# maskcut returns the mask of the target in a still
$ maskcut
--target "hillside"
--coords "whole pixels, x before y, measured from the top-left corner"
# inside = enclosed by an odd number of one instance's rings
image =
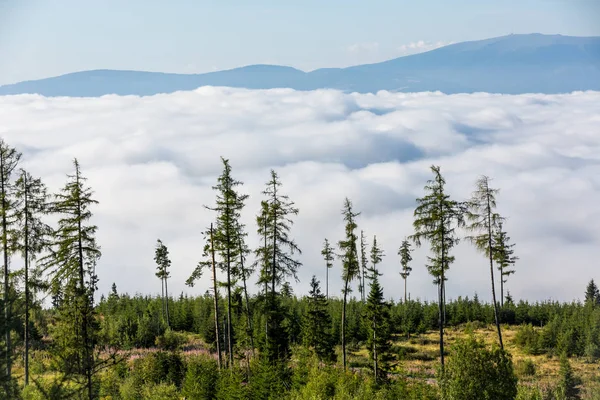
[[[36,93],[46,96],[94,97],[108,94],[129,95],[149,95],[195,89],[201,86],[224,86],[255,89],[265,89],[285,87],[300,90],[327,88],[365,93],[383,90],[408,92],[429,91],[439,91],[450,94],[457,93],[489,92],[510,94],[531,93],[561,93],[584,90],[600,90],[600,37],[574,37],[557,35],[527,34],[506,36],[483,40],[458,43],[427,52],[398,58],[379,63],[342,68],[328,68],[305,72],[290,67],[270,65],[255,65],[223,71],[201,74],[182,74],[113,70],[95,70],[78,72],[50,78],[0,86],[0,95]]]

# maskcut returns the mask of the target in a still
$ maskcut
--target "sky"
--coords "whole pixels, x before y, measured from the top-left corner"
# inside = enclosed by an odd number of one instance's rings
[[[600,3],[596,0],[505,0],[501,1],[461,0],[435,0],[413,1],[383,0],[363,1],[349,0],[285,0],[222,1],[176,0],[167,2],[156,0],[106,0],[93,2],[76,0],[0,0],[0,85],[93,69],[121,69],[187,73],[201,73],[260,63],[290,65],[306,71],[324,67],[339,67],[379,61],[427,50],[451,43],[506,35],[512,33],[537,33],[588,36],[600,36]]]
[[[457,201],[469,199],[480,173],[492,177],[492,187],[499,188],[497,211],[507,219],[504,226],[515,245],[516,273],[508,279],[507,288],[516,299],[538,300],[551,299],[569,301],[582,298],[588,280],[599,281],[600,235],[600,138],[598,134],[600,92],[578,92],[560,95],[519,95],[412,93],[345,94],[334,90],[296,91],[289,89],[257,90],[205,87],[192,91],[143,97],[110,95],[97,98],[44,97],[37,95],[0,96],[0,137],[23,153],[23,167],[43,180],[54,194],[63,186],[72,168],[72,157],[77,157],[99,204],[91,209],[103,255],[97,267],[100,293],[107,293],[114,281],[120,292],[160,293],[160,281],[155,277],[154,248],[158,237],[169,247],[172,264],[169,286],[173,293],[203,294],[211,284],[206,274],[192,289],[183,284],[202,257],[203,234],[216,215],[203,207],[214,205],[215,192],[211,189],[222,169],[220,155],[230,160],[233,177],[245,184],[238,189],[249,196],[242,214],[251,249],[258,245],[255,218],[260,209],[261,193],[273,167],[282,179],[281,193],[286,193],[299,209],[290,233],[302,250],[298,284],[291,280],[297,294],[306,294],[312,274],[324,283],[326,267],[320,253],[325,237],[333,244],[345,237],[341,210],[346,196],[361,214],[356,221],[371,244],[374,234],[386,255],[380,267],[385,296],[398,300],[404,294],[397,251],[404,237],[411,234],[415,199],[423,196],[431,165],[440,165],[450,195]],[[486,257],[464,241],[452,250],[456,260],[448,272],[447,297],[479,295],[482,300],[490,300],[490,272]],[[428,243],[415,250],[408,285],[412,298],[435,300],[436,289],[425,267]],[[330,294],[341,294],[341,265],[337,260],[330,274]],[[23,263],[15,256],[10,265],[17,269]],[[256,275],[249,280],[255,290]]]

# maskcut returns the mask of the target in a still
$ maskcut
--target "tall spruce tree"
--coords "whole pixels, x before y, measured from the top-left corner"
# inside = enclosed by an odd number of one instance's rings
[[[303,327],[303,337],[305,345],[313,348],[318,358],[321,360],[330,362],[335,360],[334,343],[331,331],[331,317],[328,311],[328,302],[325,295],[322,294],[319,282],[313,274],[310,284],[311,289],[307,298],[308,305],[305,319]]]
[[[410,267],[410,262],[412,261],[412,257],[411,253],[412,251],[410,242],[406,239],[404,239],[398,251],[398,255],[400,256],[401,265],[402,269],[400,274],[404,281],[404,302],[407,303],[407,279],[412,271],[412,267]]]
[[[507,232],[503,230],[503,225],[502,221],[499,221],[498,226],[494,234],[493,244],[494,248],[494,260],[500,273],[501,280],[500,283],[501,297],[501,306],[504,307],[504,284],[507,283],[507,278],[515,272],[514,265],[519,258],[515,256],[513,248],[516,245],[510,243],[510,237],[508,237]]]
[[[415,233],[409,237],[417,246],[421,246],[423,240],[427,240],[430,244],[432,256],[428,256],[427,270],[434,278],[434,282],[438,287],[440,360],[443,370],[444,362],[444,317],[445,301],[444,290],[446,278],[446,272],[455,258],[450,255],[450,251],[458,242],[456,228],[464,224],[464,205],[452,199],[445,191],[445,179],[441,176],[440,166],[430,166],[435,178],[428,181],[425,187],[426,195],[417,199],[417,206],[414,212],[414,218],[413,225]]]
[[[34,178],[27,172],[21,169],[18,178],[15,183],[15,216],[17,224],[11,236],[14,251],[20,253],[24,261],[24,289],[25,293],[24,328],[24,364],[25,374],[24,379],[25,385],[29,385],[29,359],[30,337],[30,310],[32,301],[31,294],[31,288],[32,280],[30,276],[31,263],[47,247],[49,239],[52,233],[52,228],[43,222],[42,217],[48,210],[48,197],[46,187],[39,178]]]
[[[169,252],[167,246],[159,239],[157,239],[157,243],[155,249],[155,253],[154,260],[157,265],[157,270],[156,275],[162,282],[162,287],[164,290],[162,297],[163,303],[163,311],[167,327],[170,327],[169,304],[168,286],[167,282],[170,275],[169,269],[172,261],[169,258]]]
[[[244,229],[246,227],[238,222],[237,233],[237,239],[239,255],[239,264],[238,268],[240,276],[242,280],[244,299],[244,312],[246,316],[246,334],[249,340],[252,353],[254,355],[255,351],[254,338],[254,334],[252,322],[252,313],[250,303],[250,298],[248,292],[248,286],[247,282],[254,272],[254,265],[247,263],[247,257],[251,252],[245,241],[247,234]]]
[[[376,382],[384,380],[386,375],[390,358],[391,338],[390,315],[389,311],[390,305],[385,301],[382,288],[379,282],[379,276],[381,276],[377,267],[383,258],[384,252],[379,248],[375,235],[370,254],[371,267],[369,269],[370,290],[365,308],[366,312],[366,319],[368,330],[367,346],[371,360],[373,364],[374,377]]]
[[[357,225],[354,219],[361,214],[353,212],[352,203],[348,198],[345,198],[342,213],[345,223],[345,239],[338,242],[338,246],[342,254],[338,255],[342,261],[342,278],[344,285],[342,290],[343,294],[342,311],[342,319],[341,336],[342,348],[343,368],[346,369],[347,354],[346,353],[346,344],[347,296],[351,291],[350,284],[354,278],[359,277],[360,272],[360,268],[358,256],[357,242],[358,238],[355,232]]]
[[[359,286],[359,290],[363,304],[366,300],[366,280],[368,265],[368,260],[366,238],[363,230],[361,230],[360,235],[360,265]]]
[[[85,186],[86,178],[82,176],[79,163],[74,159],[74,174],[68,176],[68,180],[61,192],[55,195],[56,199],[52,206],[53,211],[59,215],[58,228],[54,233],[51,254],[44,258],[44,266],[56,288],[63,289],[62,298],[57,313],[55,328],[54,353],[59,360],[59,367],[64,376],[75,383],[75,390],[85,392],[85,397],[91,400],[98,397],[97,386],[94,377],[102,366],[107,366],[94,354],[99,328],[95,313],[94,294],[97,284],[96,265],[102,253],[94,238],[98,227],[89,223],[92,216],[90,207],[98,203],[92,196],[92,189]]]
[[[266,235],[269,246],[264,251],[270,250],[270,268],[261,275],[261,280],[267,280],[271,290],[267,298],[267,321],[269,334],[267,340],[267,353],[270,361],[285,359],[289,354],[289,344],[282,325],[284,315],[276,290],[278,285],[282,284],[287,277],[291,277],[298,281],[297,270],[302,264],[292,256],[296,253],[301,254],[301,250],[290,236],[291,227],[293,223],[292,216],[297,215],[299,211],[294,202],[290,200],[288,196],[281,193],[280,188],[282,184],[277,173],[271,169],[271,176],[263,192],[266,197],[262,217],[263,228],[259,226],[259,234]]]
[[[489,260],[492,298],[493,302],[495,323],[497,331],[500,347],[504,349],[501,328],[499,318],[498,303],[496,300],[496,295],[494,273],[494,232],[496,232],[502,219],[496,211],[496,195],[500,190],[490,187],[490,178],[486,176],[481,176],[476,182],[476,189],[472,194],[471,198],[468,202],[466,217],[469,223],[467,230],[475,234],[466,237],[480,251],[486,255]]]
[[[12,378],[12,362],[13,352],[11,344],[11,335],[12,319],[11,310],[12,300],[10,297],[11,290],[9,265],[11,252],[10,245],[10,231],[15,221],[13,208],[14,200],[14,182],[12,178],[13,173],[17,167],[21,157],[21,153],[6,143],[4,139],[0,138],[0,222],[3,258],[4,286],[3,302],[4,308],[5,360],[4,379],[2,379],[7,385],[11,384]],[[10,387],[6,386],[7,395],[11,396]]]
[[[229,160],[222,157],[223,169],[222,174],[218,177],[217,185],[212,188],[217,192],[215,206],[211,207],[205,206],[208,209],[217,213],[217,221],[214,236],[215,246],[222,260],[220,264],[226,276],[226,280],[223,284],[227,292],[227,319],[226,323],[227,343],[227,350],[229,357],[229,365],[233,366],[232,306],[232,293],[235,285],[239,278],[239,272],[236,266],[236,260],[240,256],[238,239],[239,235],[239,224],[240,214],[248,195],[239,194],[235,189],[243,183],[232,178]]]
[[[321,252],[322,256],[323,255],[326,266],[326,299],[329,299],[328,291],[329,285],[329,270],[333,267],[334,255],[333,248],[330,244],[327,237],[324,242],[324,246]]]

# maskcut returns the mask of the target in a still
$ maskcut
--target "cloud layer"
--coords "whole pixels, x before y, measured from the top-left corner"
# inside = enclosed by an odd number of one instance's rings
[[[407,93],[348,94],[325,90],[302,92],[285,89],[261,91],[206,87],[193,91],[147,97],[52,98],[30,95],[0,97],[0,136],[24,153],[25,167],[42,178],[54,192],[61,187],[71,167],[71,158],[77,157],[100,203],[93,212],[103,255],[99,265],[100,291],[106,292],[114,280],[120,291],[154,293],[161,291],[152,257],[157,237],[167,244],[174,261],[170,286],[174,292],[203,293],[209,286],[208,276],[191,290],[183,284],[202,254],[202,232],[215,216],[202,206],[214,204],[212,187],[221,169],[219,155],[230,159],[235,177],[245,183],[241,190],[250,195],[243,217],[250,235],[250,245],[257,244],[254,222],[270,167],[279,171],[285,191],[301,210],[291,233],[303,251],[297,293],[306,293],[312,273],[324,282],[325,268],[319,253],[325,236],[334,243],[343,238],[343,223],[340,213],[344,197],[348,196],[362,213],[357,222],[371,240],[375,234],[386,253],[382,267],[385,295],[397,299],[404,295],[397,250],[403,238],[412,233],[412,215],[416,197],[421,197],[432,163],[441,166],[450,194],[460,200],[468,197],[479,174],[489,175],[501,190],[498,199],[499,212],[509,218],[505,226],[516,245],[516,253],[520,258],[507,287],[517,298],[570,300],[581,297],[588,279],[599,279],[600,239],[600,122],[598,91],[561,95],[445,95],[438,93]],[[485,258],[465,243],[455,248],[456,261],[449,274],[448,297],[477,294],[488,300],[489,274]],[[427,244],[416,252],[408,287],[412,297],[435,299],[435,290],[423,264],[428,251]],[[332,271],[330,293],[340,293],[341,283],[339,262]]]

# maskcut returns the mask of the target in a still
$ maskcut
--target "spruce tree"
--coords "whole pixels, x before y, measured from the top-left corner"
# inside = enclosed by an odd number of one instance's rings
[[[342,214],[345,222],[345,239],[338,242],[338,246],[341,252],[339,256],[342,261],[342,279],[344,283],[343,289],[342,316],[341,338],[342,346],[343,368],[346,369],[346,362],[347,358],[346,351],[346,344],[347,296],[351,291],[350,284],[353,279],[359,277],[360,269],[357,247],[357,236],[355,232],[357,226],[355,219],[360,213],[353,212],[352,203],[348,198],[345,198]]]
[[[271,288],[266,300],[267,328],[268,333],[267,342],[267,354],[270,361],[286,359],[289,354],[289,344],[282,323],[285,318],[281,304],[276,292],[277,286],[282,284],[285,278],[290,277],[298,281],[297,270],[302,264],[292,256],[296,253],[301,254],[301,250],[290,236],[291,227],[293,223],[292,217],[300,213],[288,196],[281,193],[280,188],[282,184],[277,173],[271,169],[271,176],[263,192],[266,197],[260,217],[259,226],[259,234],[264,235],[269,244],[263,249],[266,256],[270,250],[269,265],[269,270],[264,270],[261,276],[262,282]]]
[[[368,262],[366,238],[362,229],[360,235],[360,269],[361,269],[359,277],[359,291],[361,295],[361,299],[363,303],[366,301],[366,278],[368,266]]]
[[[303,328],[303,337],[305,345],[313,348],[318,358],[321,360],[329,362],[335,360],[334,343],[331,331],[331,317],[328,311],[328,301],[321,291],[319,282],[313,274],[310,284],[311,289],[307,298],[307,310]]]
[[[385,372],[388,368],[388,362],[390,358],[389,353],[391,346],[391,338],[390,315],[389,311],[390,305],[385,301],[382,288],[379,282],[379,276],[381,276],[377,267],[382,260],[384,253],[378,246],[376,237],[374,237],[370,254],[371,268],[369,268],[370,291],[367,298],[366,309],[366,319],[369,333],[367,341],[367,346],[373,366],[375,381],[379,382],[385,379]]]
[[[53,211],[61,216],[58,223],[58,229],[54,232],[51,254],[44,258],[44,266],[49,275],[55,289],[62,289],[62,297],[57,313],[54,341],[54,351],[59,361],[59,367],[64,376],[76,384],[76,390],[81,390],[89,400],[97,398],[96,384],[93,377],[105,363],[100,361],[94,353],[99,327],[96,318],[94,304],[94,293],[97,285],[96,266],[101,254],[95,238],[97,227],[88,223],[92,217],[90,207],[98,203],[92,197],[93,191],[85,185],[86,178],[82,176],[79,163],[74,159],[74,175],[68,175],[68,180],[61,192],[55,195],[56,199],[52,206]]]
[[[438,287],[440,354],[440,360],[443,370],[444,362],[444,320],[443,316],[445,307],[445,290],[446,272],[455,258],[450,255],[450,251],[459,241],[456,234],[457,227],[464,224],[463,218],[464,206],[451,198],[445,191],[445,179],[441,176],[440,166],[430,166],[435,178],[428,181],[425,187],[426,195],[417,199],[417,206],[414,212],[414,218],[413,225],[415,233],[409,237],[417,246],[421,246],[423,240],[429,240],[432,256],[428,256],[427,270],[434,278],[434,282]]]
[[[519,258],[515,256],[513,248],[515,245],[510,243],[510,237],[507,236],[507,232],[503,230],[503,225],[502,221],[499,221],[497,230],[494,234],[493,247],[494,245],[494,260],[500,273],[501,281],[501,307],[504,307],[504,284],[507,283],[507,278],[516,271],[514,269],[514,265]]]
[[[557,396],[558,400],[576,400],[581,398],[580,391],[581,379],[573,373],[572,368],[566,355],[563,354],[560,359],[559,381],[557,387]]]
[[[333,248],[330,244],[327,237],[324,242],[324,246],[321,252],[322,256],[323,255],[326,266],[326,299],[330,298],[328,295],[329,281],[329,271],[333,266],[334,257]]]
[[[404,281],[405,286],[404,289],[404,302],[407,303],[407,279],[412,269],[409,264],[412,260],[412,256],[411,253],[412,251],[410,242],[405,238],[402,243],[398,251],[400,258],[402,270],[400,274]]]
[[[239,277],[239,272],[236,266],[236,260],[240,256],[239,247],[239,225],[240,213],[248,196],[236,192],[236,188],[243,183],[232,178],[231,171],[231,167],[228,160],[222,157],[223,169],[222,174],[218,177],[217,185],[212,187],[217,192],[215,206],[211,207],[205,206],[208,209],[217,213],[217,221],[214,236],[215,246],[219,253],[222,261],[220,264],[226,276],[226,280],[223,284],[227,292],[227,319],[226,323],[227,343],[227,349],[229,357],[229,365],[233,366],[232,306],[232,293],[235,285]]]
[[[239,274],[242,280],[243,287],[246,321],[246,333],[250,342],[251,351],[253,355],[255,350],[254,343],[254,335],[252,323],[252,315],[249,298],[247,281],[253,274],[255,269],[253,265],[246,262],[248,254],[251,252],[245,242],[245,238],[247,235],[244,230],[244,226],[238,222],[237,233],[237,239],[239,255],[239,267],[238,265]]]
[[[486,176],[481,176],[476,183],[476,189],[472,194],[471,198],[468,202],[468,208],[466,213],[466,217],[469,222],[467,230],[475,234],[467,237],[476,248],[487,256],[489,260],[492,298],[494,310],[495,323],[498,335],[499,342],[501,349],[504,349],[499,318],[498,303],[496,299],[494,272],[494,234],[498,229],[502,217],[495,211],[496,207],[496,195],[500,190],[490,187],[490,178]]]
[[[600,291],[595,283],[593,279],[591,279],[586,288],[585,297],[585,303],[588,304],[596,305],[600,305]]]
[[[170,275],[169,269],[171,264],[171,260],[169,258],[169,254],[167,246],[158,238],[155,250],[155,255],[154,260],[157,265],[157,269],[156,276],[160,278],[162,282],[162,286],[164,290],[163,297],[163,311],[166,318],[166,323],[167,327],[170,327],[169,307],[169,303],[168,286],[167,282]]]
[[[30,276],[31,262],[47,247],[49,239],[52,233],[52,228],[43,222],[42,217],[48,210],[48,197],[46,188],[39,178],[34,178],[27,172],[21,169],[18,178],[15,183],[15,216],[17,224],[11,235],[14,250],[22,255],[24,262],[24,288],[25,292],[24,329],[24,353],[25,385],[29,385],[29,358],[30,336],[30,307],[32,302],[30,289],[32,284]]]
[[[14,201],[14,184],[12,176],[21,158],[21,153],[11,147],[0,137],[0,222],[3,258],[4,285],[4,295],[3,299],[4,307],[4,321],[5,347],[5,376],[3,380],[8,385],[12,380],[12,357],[11,334],[12,319],[11,310],[12,299],[10,297],[11,287],[10,280],[9,261],[11,253],[10,244],[10,232],[11,228],[14,223],[13,207]],[[7,395],[11,396],[10,387],[6,386]]]

